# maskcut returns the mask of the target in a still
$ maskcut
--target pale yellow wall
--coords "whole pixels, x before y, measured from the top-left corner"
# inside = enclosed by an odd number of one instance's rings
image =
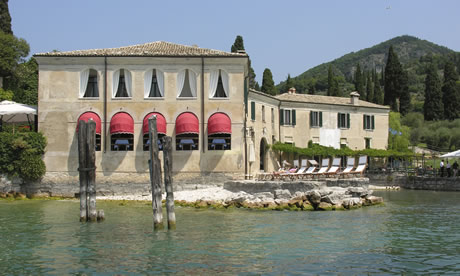
[[[173,172],[229,172],[244,173],[243,139],[244,111],[244,78],[246,70],[246,59],[232,59],[204,58],[204,118],[201,118],[201,58],[108,58],[107,73],[107,134],[102,136],[102,146],[107,138],[107,152],[96,152],[97,170],[109,175],[114,172],[148,172],[147,162],[149,153],[142,150],[142,122],[146,114],[153,111],[161,113],[167,121],[167,135],[173,136],[173,145],[175,145],[175,119],[183,112],[192,112],[199,118],[200,126],[199,150],[178,152],[173,149]],[[104,82],[104,62],[102,58],[63,58],[37,57],[40,66],[39,81],[39,129],[48,139],[45,160],[48,172],[62,172],[77,173],[78,161],[75,127],[79,116],[86,111],[93,111],[99,115],[104,124],[103,104]],[[207,151],[207,138],[204,153],[202,139],[207,136],[207,120],[215,112],[224,112],[232,119],[232,149],[228,151]],[[134,151],[120,152],[110,152],[110,143],[109,124],[112,116],[120,111],[129,113],[134,119]],[[144,71],[157,67],[164,71],[164,99],[144,99]],[[177,99],[176,94],[176,80],[177,72],[185,67],[197,73],[197,97],[192,99]],[[208,99],[210,69],[225,69],[229,75],[230,96],[226,99]],[[99,99],[78,99],[80,72],[88,67],[98,71]],[[112,73],[121,68],[130,70],[132,77],[132,97],[127,99],[112,99]],[[200,127],[204,123],[204,134]]]

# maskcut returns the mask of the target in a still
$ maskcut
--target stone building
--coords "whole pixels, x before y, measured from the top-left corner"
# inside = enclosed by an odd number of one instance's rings
[[[71,189],[77,191],[78,174],[77,126],[79,120],[94,119],[97,125],[96,134],[97,149],[96,158],[98,188],[110,192],[145,190],[149,188],[148,160],[147,119],[152,115],[157,115],[159,135],[173,136],[173,165],[174,181],[179,185],[220,182],[230,179],[239,179],[255,174],[260,170],[270,171],[276,168],[277,156],[265,150],[267,144],[279,141],[306,148],[308,141],[336,147],[345,144],[354,149],[387,147],[389,108],[358,100],[360,95],[352,94],[352,98],[342,98],[297,94],[293,91],[274,97],[247,88],[248,78],[248,56],[245,52],[233,53],[163,42],[154,42],[118,48],[41,53],[34,55],[39,64],[39,83],[38,128],[49,139],[44,160],[48,171],[41,183],[50,183],[53,189]]]

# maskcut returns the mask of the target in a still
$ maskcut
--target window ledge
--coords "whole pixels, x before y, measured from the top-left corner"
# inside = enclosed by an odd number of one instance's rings
[[[198,98],[196,97],[176,97],[177,100],[195,100]]]
[[[155,100],[153,101],[158,100],[163,100],[166,98],[162,97],[147,97],[149,98],[144,98],[144,100]]]
[[[230,100],[230,97],[214,97],[210,98],[207,99],[211,100],[215,100],[219,101],[226,100]]]
[[[77,99],[81,100],[98,100],[101,98],[97,97],[84,97],[80,98]]]
[[[132,100],[132,97],[113,97],[110,99],[118,101],[119,100]]]

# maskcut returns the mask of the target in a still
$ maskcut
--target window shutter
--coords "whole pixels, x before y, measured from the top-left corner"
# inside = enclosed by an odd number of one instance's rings
[[[337,128],[340,128],[340,113],[338,113],[337,116]]]
[[[244,80],[244,96],[245,112],[245,116],[247,116],[248,110],[247,111],[248,107],[248,82],[246,77]]]
[[[284,109],[280,109],[280,125],[284,125]]]
[[[375,125],[374,116],[373,114],[371,117],[371,128],[374,129],[375,129]]]
[[[323,124],[322,123],[322,112],[319,112],[319,125],[321,128]]]
[[[347,113],[347,128],[350,128],[350,115],[351,114]]]
[[[252,101],[251,104],[251,120],[253,120],[254,122],[255,118],[255,102]]]
[[[314,126],[313,125],[313,113],[314,112],[310,111],[310,127]]]
[[[366,129],[366,115],[363,115],[363,129]]]
[[[296,111],[294,108],[292,111],[292,125],[296,125]]]

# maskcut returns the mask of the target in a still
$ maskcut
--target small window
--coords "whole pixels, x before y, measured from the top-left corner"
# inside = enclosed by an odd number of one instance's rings
[[[375,115],[363,115],[363,129],[368,130],[373,130],[375,129],[374,116]]]
[[[255,106],[255,102],[251,101],[251,120],[254,121],[255,121],[256,113]]]
[[[84,97],[99,97],[98,86],[98,74],[96,70],[92,69],[90,69],[89,72],[88,80]]]
[[[199,138],[198,134],[179,134],[181,135],[176,135],[176,151],[186,151],[197,150],[199,149],[198,138]]]
[[[338,128],[350,128],[350,114],[348,113],[338,113],[337,122],[338,122],[337,125]]]
[[[231,135],[229,134],[215,134],[213,135],[209,135],[208,138],[208,150],[231,150]]]
[[[315,111],[311,111],[310,114],[310,127],[322,127],[322,112]]]
[[[111,150],[114,151],[133,151],[133,134],[119,133],[115,134],[111,134]]]
[[[291,123],[291,110],[284,110],[284,125],[290,125]]]
[[[124,69],[120,69],[119,74],[118,86],[117,91],[115,95],[116,98],[121,97],[129,97],[129,94],[127,88],[125,77],[125,71]]]
[[[143,135],[143,151],[149,151],[150,142],[149,137],[149,133],[147,133]],[[160,133],[158,133],[158,138],[157,142],[159,151],[162,151],[163,149],[163,140],[162,138],[167,135]]]
[[[365,138],[365,149],[370,149],[371,147],[371,138]]]
[[[101,151],[101,135],[96,133],[95,141],[96,147],[95,151],[96,150],[97,151]]]
[[[157,74],[155,69],[153,69],[152,77],[151,82],[150,90],[148,98],[149,97],[162,97],[160,91],[159,85],[157,77]]]
[[[273,125],[274,121],[274,108],[271,108],[271,122]]]
[[[266,123],[265,122],[265,107],[266,106],[262,105],[262,122]]]

